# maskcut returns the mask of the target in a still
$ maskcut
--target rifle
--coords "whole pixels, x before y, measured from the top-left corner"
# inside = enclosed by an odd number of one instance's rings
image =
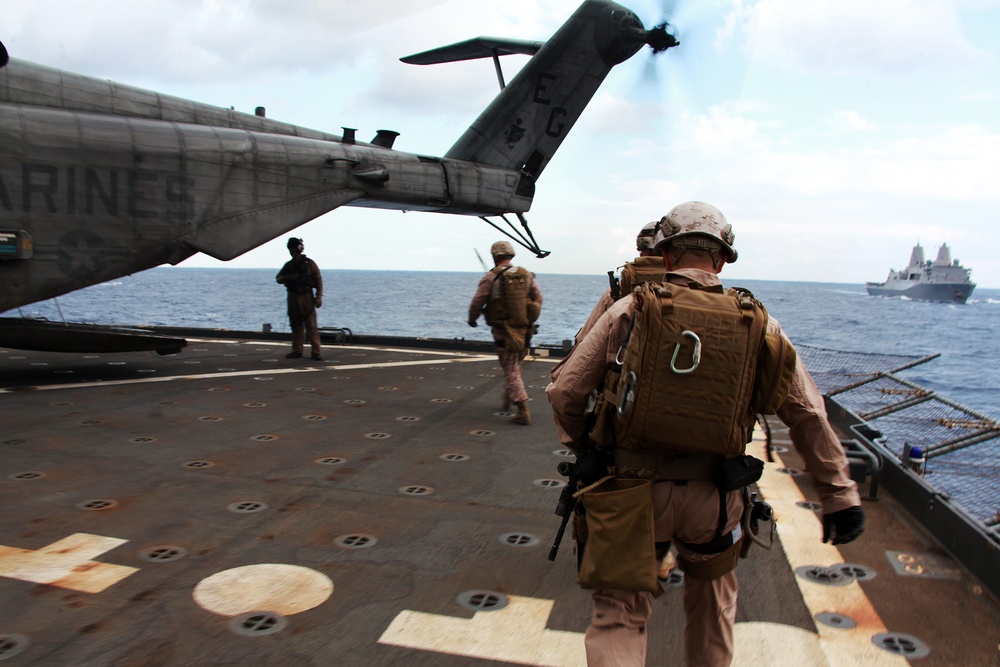
[[[547,558],[554,562],[569,520],[575,512],[576,500],[574,496],[578,486],[579,478],[579,466],[575,463],[565,461],[558,464],[557,471],[567,478],[566,486],[562,489],[555,512],[562,520]]]

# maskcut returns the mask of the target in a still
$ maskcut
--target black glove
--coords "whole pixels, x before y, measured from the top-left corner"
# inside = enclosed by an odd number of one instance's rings
[[[863,533],[865,521],[864,512],[860,506],[854,506],[829,514],[823,514],[823,543],[832,541],[832,545],[844,544],[854,541]]]
[[[587,486],[596,482],[608,475],[608,457],[606,452],[599,451],[590,447],[577,456],[577,463],[579,474],[579,478],[583,485]]]

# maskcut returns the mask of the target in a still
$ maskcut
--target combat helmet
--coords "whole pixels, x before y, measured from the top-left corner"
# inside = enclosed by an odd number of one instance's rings
[[[636,250],[640,253],[645,250],[655,250],[655,238],[659,221],[653,221],[643,226],[636,238]]]
[[[491,245],[491,255],[495,258],[504,256],[513,258],[516,255],[512,244],[506,241],[497,241]]]
[[[730,264],[736,261],[738,254],[733,245],[735,236],[731,226],[719,209],[707,203],[696,201],[691,201],[677,205],[658,222],[656,236],[654,240],[655,248],[662,249],[669,244],[675,247],[686,248],[704,248],[712,251],[714,258],[718,253],[718,244],[726,251],[725,261]],[[716,243],[706,243],[706,239],[712,239]]]

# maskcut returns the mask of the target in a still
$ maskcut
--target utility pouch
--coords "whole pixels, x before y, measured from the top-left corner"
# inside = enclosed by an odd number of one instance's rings
[[[616,408],[615,402],[608,397],[607,390],[616,386],[620,373],[612,369],[606,377],[604,388],[598,390],[593,409],[593,425],[589,433],[589,438],[597,448],[611,447],[615,442],[613,423],[613,413]]]
[[[527,334],[527,329],[524,327],[514,327],[505,321],[503,324],[504,336],[504,348],[512,352],[518,352],[523,351],[526,347],[527,342],[530,337]]]
[[[711,481],[724,493],[746,487],[759,480],[762,475],[764,467],[764,462],[750,455],[741,455],[736,457],[723,459]]]
[[[790,341],[778,333],[766,332],[759,356],[753,393],[751,399],[750,408],[757,414],[775,414],[789,393],[796,369],[797,353]]]
[[[632,591],[644,591],[659,595],[662,591],[657,576],[651,482],[647,480],[623,479],[608,476],[574,494],[585,508],[588,533],[578,572],[578,584],[584,588],[604,588]]]

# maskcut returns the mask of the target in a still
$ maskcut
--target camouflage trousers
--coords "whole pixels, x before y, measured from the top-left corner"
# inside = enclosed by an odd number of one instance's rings
[[[527,350],[516,352],[509,351],[504,347],[496,347],[497,352],[501,367],[504,373],[506,394],[512,403],[518,403],[529,399],[521,375],[521,362],[527,354]]]
[[[594,604],[591,624],[584,635],[588,667],[641,667],[645,665],[647,641],[646,626],[653,612],[651,593],[596,588],[592,594]],[[683,604],[685,615],[685,666],[690,667],[728,667],[733,659],[733,630],[737,608],[738,586],[735,570],[711,581],[700,581],[687,576],[684,583]],[[663,481],[653,485],[653,500],[656,541],[661,542],[674,541],[679,555],[691,561],[704,561],[713,556],[694,553],[675,540],[697,544],[707,542],[715,536],[719,521],[719,490],[709,481],[692,481],[682,484]],[[728,493],[726,532],[732,531],[740,521],[744,505],[742,490]]]

